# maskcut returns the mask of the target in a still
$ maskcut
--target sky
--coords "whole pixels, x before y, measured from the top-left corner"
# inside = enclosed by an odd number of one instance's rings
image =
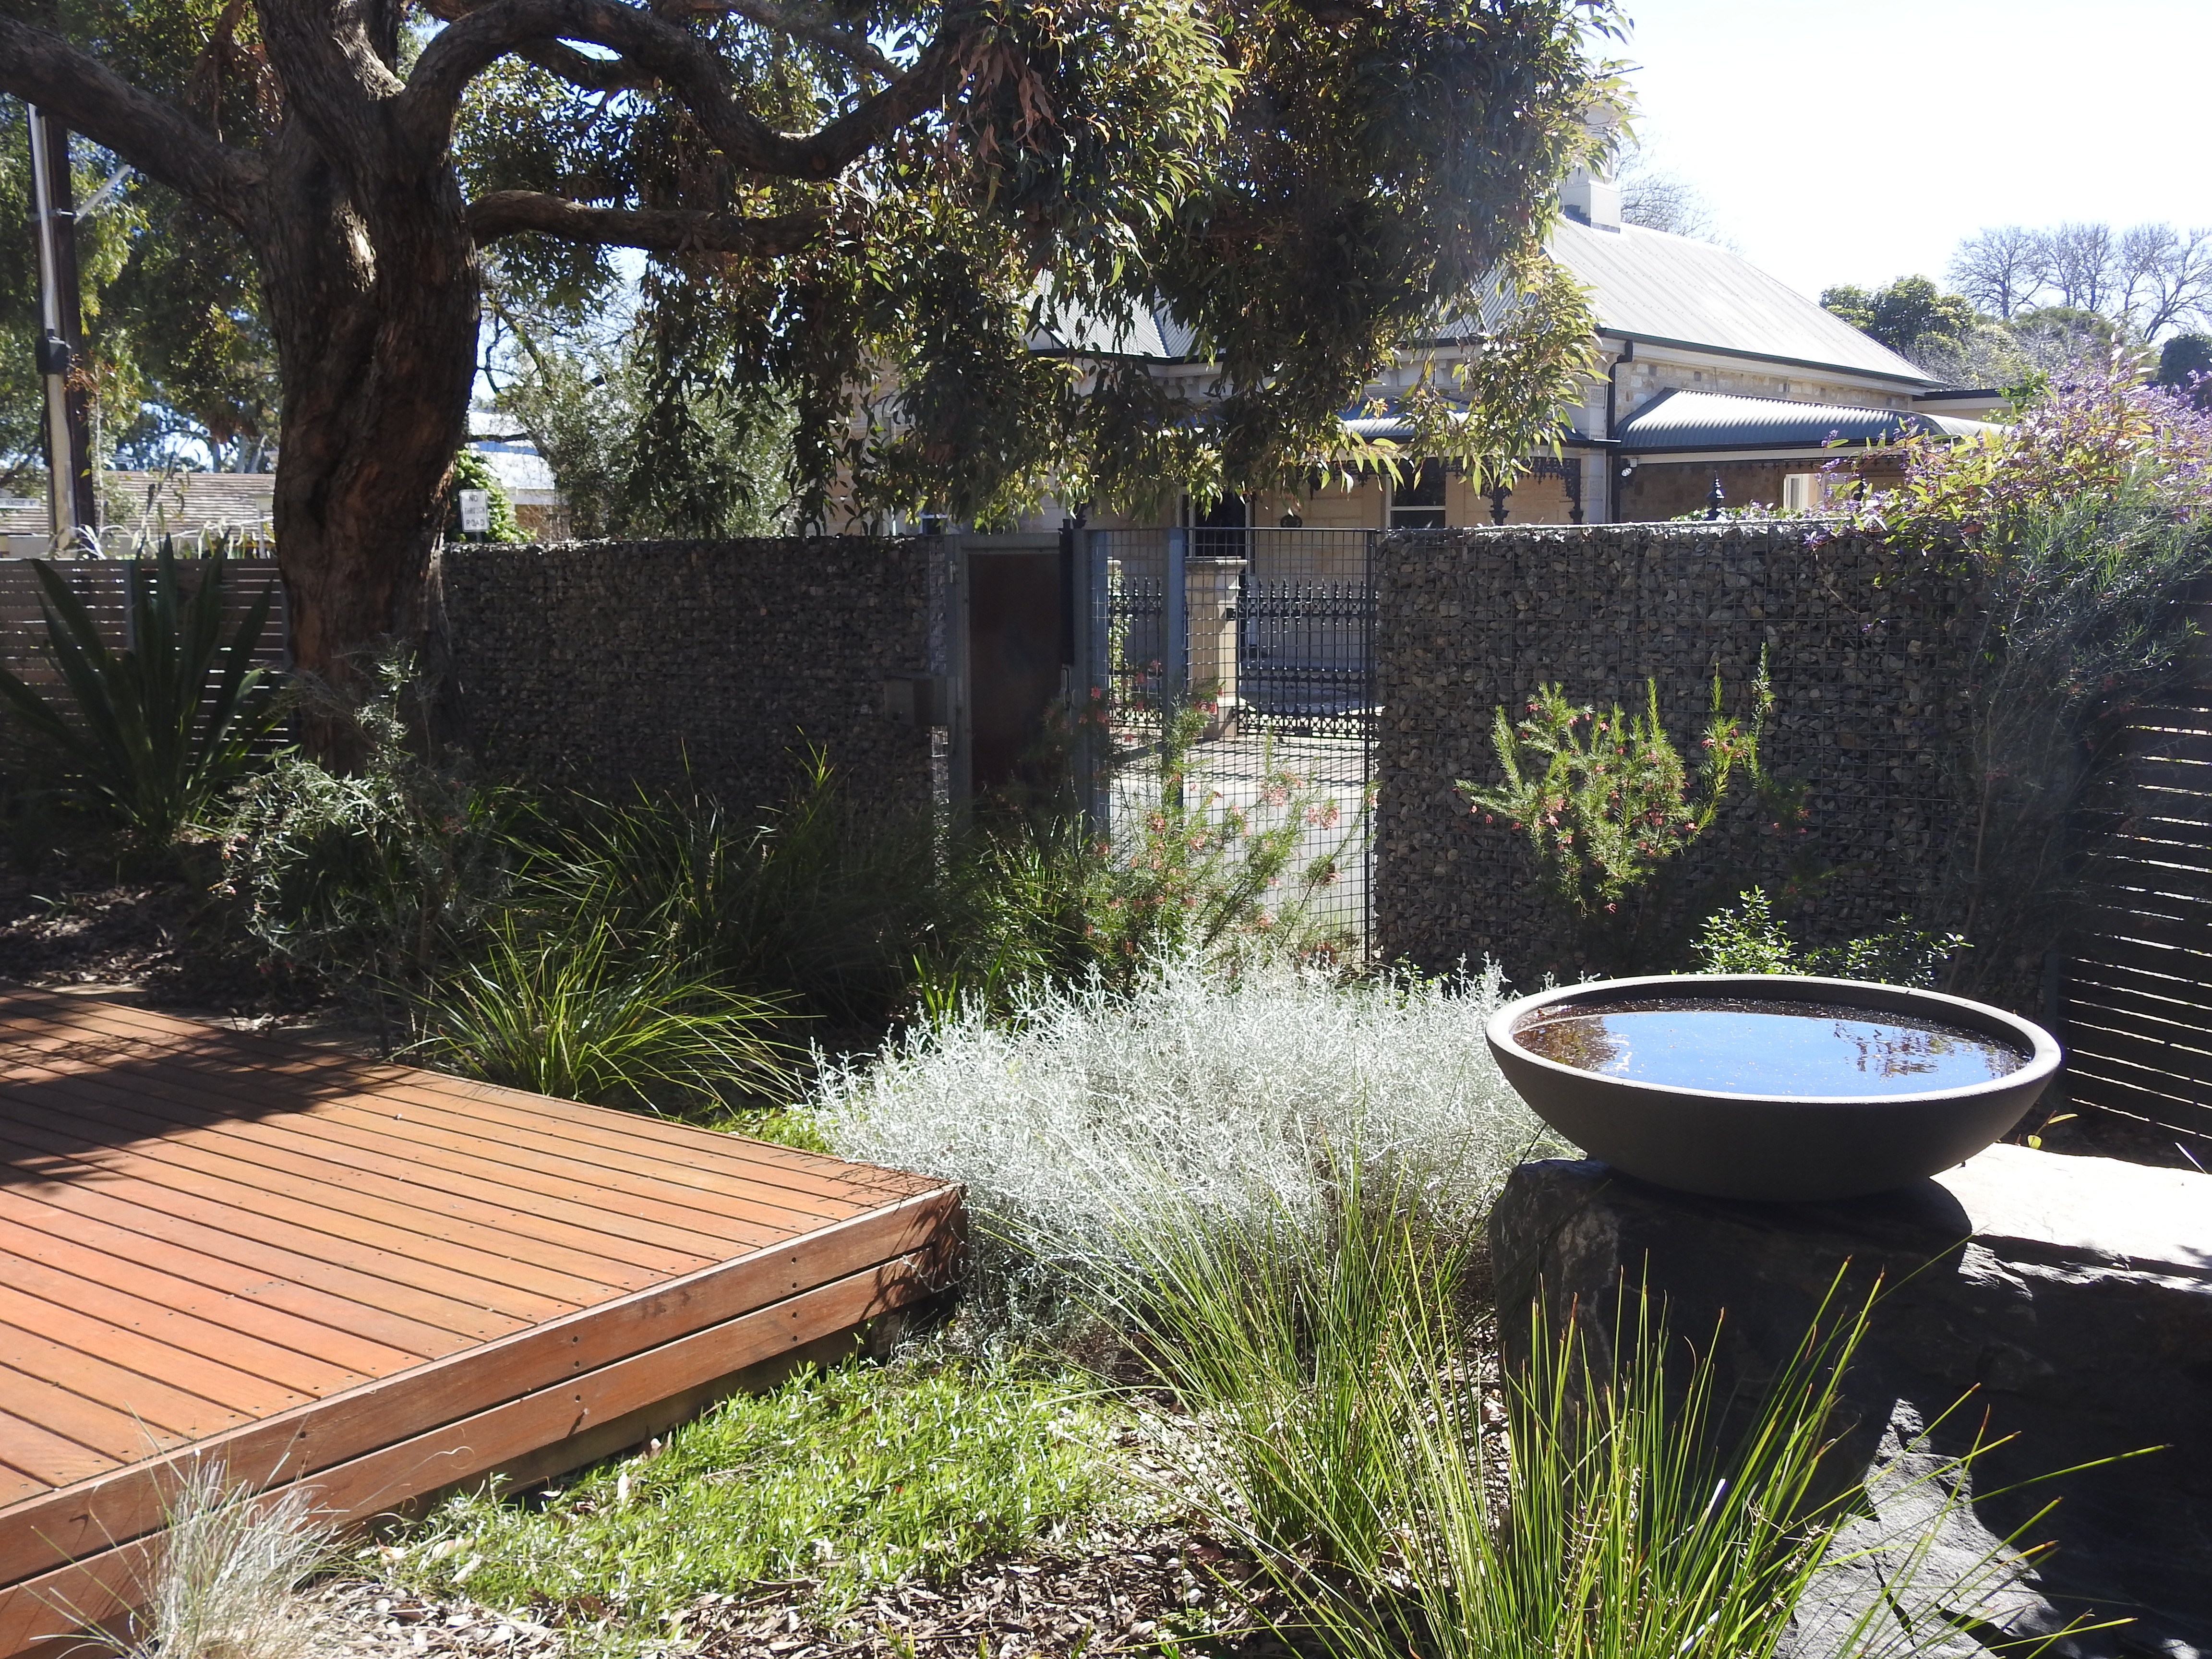
[[[2204,122],[2212,75],[2212,0],[1624,0],[1633,27],[1626,45],[1610,49],[1631,63],[1639,135],[1653,165],[1681,176],[1704,194],[1721,234],[1765,270],[1813,296],[1833,283],[1876,285],[1916,271],[1938,278],[1957,240],[1983,226],[2085,220],[2212,227],[2212,167]]]

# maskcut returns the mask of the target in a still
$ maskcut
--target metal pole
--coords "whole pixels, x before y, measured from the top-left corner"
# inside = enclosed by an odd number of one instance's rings
[[[1097,726],[1103,712],[1103,701],[1092,694],[1103,684],[1094,641],[1100,619],[1093,563],[1094,552],[1088,528],[1073,522],[1063,529],[1066,549],[1071,662],[1068,687],[1068,712],[1076,798],[1092,834],[1102,828],[1102,810],[1097,790],[1102,738]]]
[[[67,130],[27,102],[40,281],[40,336],[36,347],[38,372],[45,382],[46,443],[53,540],[58,552],[80,552],[82,535],[95,527],[96,507],[88,459],[88,407],[84,388],[72,383],[71,372],[80,343],[79,292],[75,241],[75,216]]]
[[[968,556],[959,532],[941,534],[939,545],[948,563],[951,580],[950,680],[953,703],[948,731],[948,804],[954,818],[963,817],[973,799],[973,765],[971,702],[970,588]]]
[[[1188,620],[1187,569],[1190,531],[1177,526],[1167,532],[1166,568],[1163,603],[1164,695],[1170,714],[1181,708],[1188,693],[1189,646]]]

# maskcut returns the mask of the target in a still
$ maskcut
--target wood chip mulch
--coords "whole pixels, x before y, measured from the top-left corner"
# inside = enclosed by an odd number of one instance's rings
[[[319,988],[293,973],[272,967],[228,926],[220,908],[202,889],[179,880],[119,880],[111,873],[57,868],[31,877],[0,868],[0,981],[118,996],[195,1016],[254,1016],[265,1024],[287,1024],[325,1000]]]
[[[1265,1601],[1249,1602],[1241,1588],[1253,1575],[1253,1564],[1211,1540],[1172,1528],[1098,1528],[1075,1541],[976,1560],[944,1583],[905,1580],[882,1589],[831,1621],[810,1610],[811,1583],[757,1584],[700,1599],[641,1648],[644,1654],[690,1655],[703,1659],[1002,1659],[1204,1651],[1248,1659],[1273,1659],[1289,1651],[1265,1632]],[[312,1659],[477,1659],[499,1653],[554,1659],[573,1646],[599,1648],[605,1634],[605,1609],[585,1606],[517,1615],[458,1599],[429,1600],[376,1580],[339,1577],[304,1592],[303,1608],[316,1631]]]

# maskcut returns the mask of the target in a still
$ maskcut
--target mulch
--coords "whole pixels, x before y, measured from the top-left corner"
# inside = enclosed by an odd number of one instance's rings
[[[96,996],[241,1030],[271,1030],[370,1057],[380,1053],[377,1031],[308,977],[274,963],[245,940],[204,888],[181,880],[118,878],[112,871],[58,866],[29,877],[13,871],[0,875],[0,985],[13,983]]]
[[[811,1583],[751,1584],[698,1599],[639,1651],[710,1659],[1009,1659],[1205,1650],[1240,1659],[1273,1659],[1290,1651],[1266,1632],[1267,1601],[1244,1593],[1255,1564],[1212,1539],[1176,1528],[1107,1526],[1064,1544],[1040,1543],[1019,1553],[981,1558],[940,1583],[909,1578],[883,1588],[831,1620],[811,1609]],[[335,1578],[305,1592],[304,1607],[315,1626],[313,1659],[478,1659],[499,1654],[546,1656],[600,1647],[608,1631],[605,1609],[585,1605],[506,1613],[461,1599],[428,1599],[371,1578]]]
[[[319,988],[270,963],[243,940],[205,888],[184,880],[121,877],[112,870],[57,866],[28,876],[13,871],[0,876],[0,979],[53,989],[90,989],[135,997],[175,1012],[287,1021],[314,1009],[326,1000]]]
[[[182,883],[102,881],[60,876],[0,878],[0,976],[51,988],[79,984],[140,984],[179,974],[204,899]]]

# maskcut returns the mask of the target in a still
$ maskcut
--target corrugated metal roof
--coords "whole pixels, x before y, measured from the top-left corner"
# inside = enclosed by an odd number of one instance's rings
[[[166,531],[184,535],[210,526],[254,528],[272,514],[273,473],[106,471],[100,474],[99,487],[106,525],[153,536]],[[43,495],[23,492],[27,504],[0,507],[0,533],[43,537],[50,527],[49,510]]]
[[[1639,452],[1819,447],[1832,442],[1861,444],[1893,442],[1911,433],[1932,433],[1962,438],[1996,434],[2001,428],[1979,422],[1910,411],[1807,403],[1781,399],[1674,390],[1663,392],[1622,422],[1617,432],[1623,450]]]
[[[1345,418],[1343,424],[1347,432],[1366,439],[1402,441],[1416,435],[1413,424],[1398,415]],[[1586,446],[1591,441],[1583,433],[1571,428],[1560,434],[1562,441],[1571,446]],[[1464,420],[1464,415],[1454,415],[1451,419]]]
[[[1175,362],[1189,356],[1194,332],[1161,307],[1139,310],[1129,323],[1122,325],[1083,312],[1060,315],[1052,326],[1037,330],[1031,337],[1031,349],[1063,352]]]
[[[1936,384],[1914,365],[1733,252],[1710,244],[1631,226],[1613,232],[1562,220],[1548,240],[1550,252],[1592,292],[1595,308],[1604,331],[1651,341],[1711,348],[1732,353],[1879,376],[1923,387]]]
[[[501,489],[512,496],[516,491],[543,492],[556,490],[558,486],[550,464],[532,448],[521,445],[495,444],[480,441],[473,446]]]
[[[1910,362],[1737,255],[1715,246],[1636,227],[1605,231],[1563,219],[1548,240],[1550,251],[1590,293],[1601,330],[1609,333],[1777,362],[1880,377],[1917,390],[1938,384]],[[1080,313],[1064,315],[1033,337],[1036,349],[1172,361],[1190,356],[1194,331],[1162,308],[1153,307],[1124,326]],[[1497,329],[1516,301],[1511,289],[1486,283],[1474,308],[1441,325],[1437,337],[1452,340]]]

